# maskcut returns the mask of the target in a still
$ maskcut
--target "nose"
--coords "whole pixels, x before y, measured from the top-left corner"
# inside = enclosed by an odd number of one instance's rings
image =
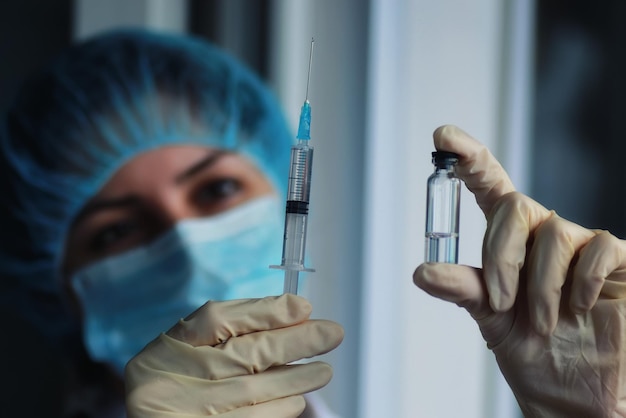
[[[174,225],[183,220],[193,218],[199,216],[197,209],[193,206],[185,196],[175,191],[169,191],[159,195],[153,203],[153,208],[155,212],[158,225],[161,233],[171,229]]]

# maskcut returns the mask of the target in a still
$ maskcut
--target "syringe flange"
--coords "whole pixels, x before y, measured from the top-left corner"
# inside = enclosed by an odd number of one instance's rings
[[[292,271],[315,272],[315,269],[311,268],[308,268],[301,265],[290,265],[286,266],[282,265],[270,265],[269,267],[273,269],[287,270]]]

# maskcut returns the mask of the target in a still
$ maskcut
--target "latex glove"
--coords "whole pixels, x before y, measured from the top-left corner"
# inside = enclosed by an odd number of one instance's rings
[[[148,345],[145,349],[128,363],[126,370],[127,411],[129,418],[184,417],[201,417],[217,415],[224,418],[245,417],[297,417],[304,410],[305,402],[301,395],[327,385],[332,375],[332,369],[328,364],[321,362],[291,365],[287,363],[325,353],[337,347],[343,338],[343,330],[337,323],[320,320],[308,320],[312,308],[304,298],[288,294],[284,296],[221,302],[209,302]]]
[[[485,340],[494,353],[502,373],[511,387],[526,417],[591,417],[626,416],[626,244],[607,232],[589,230],[559,217],[528,197],[516,192],[505,171],[484,146],[456,127],[446,126],[435,130],[434,139],[436,149],[454,152],[461,156],[456,172],[474,194],[487,219],[487,229],[483,244],[483,269],[459,265],[427,263],[418,267],[414,274],[414,282],[430,294],[465,308],[477,322]]]

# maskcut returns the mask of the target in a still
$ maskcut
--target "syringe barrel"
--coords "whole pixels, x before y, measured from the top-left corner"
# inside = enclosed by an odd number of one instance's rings
[[[310,192],[313,152],[313,147],[308,146],[308,141],[301,140],[296,146],[292,147],[291,154],[291,162],[289,175],[287,201],[306,202],[308,205]]]
[[[304,264],[306,238],[307,222],[307,215],[304,213],[291,213],[287,212],[285,222],[285,230],[282,260],[282,266],[287,267],[294,267],[303,268]],[[290,205],[288,201],[288,209]]]

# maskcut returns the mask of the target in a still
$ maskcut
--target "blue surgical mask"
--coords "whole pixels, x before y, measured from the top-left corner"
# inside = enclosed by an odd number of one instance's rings
[[[98,262],[76,273],[72,278],[72,285],[82,305],[83,313],[85,345],[93,360],[108,363],[122,375],[126,363],[150,341],[209,300],[223,300],[258,297],[281,294],[283,285],[282,272],[270,269],[269,264],[277,264],[281,257],[283,224],[278,197],[270,196],[256,199],[224,213],[207,218],[185,220],[151,244]]]

